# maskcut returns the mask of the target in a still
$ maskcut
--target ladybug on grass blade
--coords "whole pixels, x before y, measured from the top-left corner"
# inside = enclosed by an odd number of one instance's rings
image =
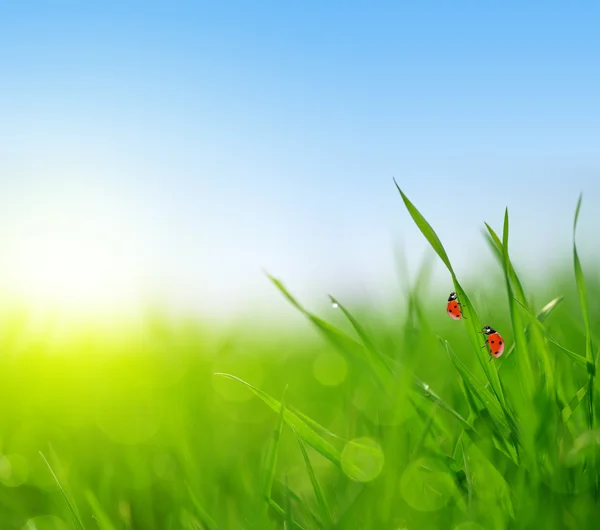
[[[450,317],[455,320],[459,320],[463,317],[461,304],[458,300],[456,292],[451,292],[448,299],[447,312]]]
[[[496,358],[500,357],[504,353],[505,344],[503,339],[501,335],[495,330],[488,325],[487,325],[482,328],[482,333],[487,336],[484,346],[488,345],[490,352],[490,361],[492,356]]]

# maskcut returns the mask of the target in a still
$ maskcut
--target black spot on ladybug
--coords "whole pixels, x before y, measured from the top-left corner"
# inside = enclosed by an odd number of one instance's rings
[[[502,345],[502,341],[499,341],[499,345]]]
[[[490,342],[493,344],[496,342],[493,340]]]
[[[454,307],[454,309],[457,309],[458,306],[455,304]]]

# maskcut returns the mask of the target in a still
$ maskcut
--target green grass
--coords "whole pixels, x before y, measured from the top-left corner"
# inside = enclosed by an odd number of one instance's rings
[[[227,335],[198,323],[152,315],[129,331],[63,330],[54,324],[35,324],[26,310],[3,309],[0,327],[0,529],[151,529],[412,529],[595,528],[600,498],[598,395],[595,379],[600,327],[600,284],[591,264],[581,261],[575,245],[573,268],[563,273],[547,273],[544,289],[531,290],[510,255],[510,219],[507,211],[500,231],[486,225],[485,238],[497,260],[497,283],[474,284],[470,278],[459,278],[444,246],[417,207],[399,188],[407,229],[420,230],[448,271],[448,290],[431,297],[425,295],[430,264],[425,263],[416,283],[398,295],[401,311],[392,315],[364,309],[359,303],[331,296],[333,306],[319,314],[302,305],[282,281],[270,277],[274,288],[298,311],[297,325],[261,333],[248,326]],[[489,323],[503,334],[508,346],[502,358],[490,361],[479,329]],[[444,314],[448,291],[457,291],[467,319],[455,323]],[[581,202],[576,207],[574,234]]]

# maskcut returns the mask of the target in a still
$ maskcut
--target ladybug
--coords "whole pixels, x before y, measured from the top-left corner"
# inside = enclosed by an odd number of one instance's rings
[[[494,329],[487,325],[482,328],[482,333],[487,336],[486,343],[483,347],[488,346],[490,351],[490,361],[492,356],[496,358],[500,357],[504,353],[505,344],[504,340],[500,334]]]
[[[461,305],[457,298],[457,294],[455,292],[451,292],[448,299],[447,310],[448,315],[455,320],[459,320],[463,317],[461,309]]]

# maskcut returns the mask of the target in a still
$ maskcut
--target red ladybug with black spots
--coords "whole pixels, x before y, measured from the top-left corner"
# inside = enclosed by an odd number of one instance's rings
[[[447,312],[450,317],[455,320],[459,320],[463,317],[460,303],[455,292],[451,292],[448,299]]]
[[[490,353],[490,361],[492,356],[496,358],[500,357],[504,351],[505,345],[504,341],[502,337],[496,330],[492,328],[488,325],[487,325],[482,328],[482,333],[487,336],[484,346],[488,346]]]

